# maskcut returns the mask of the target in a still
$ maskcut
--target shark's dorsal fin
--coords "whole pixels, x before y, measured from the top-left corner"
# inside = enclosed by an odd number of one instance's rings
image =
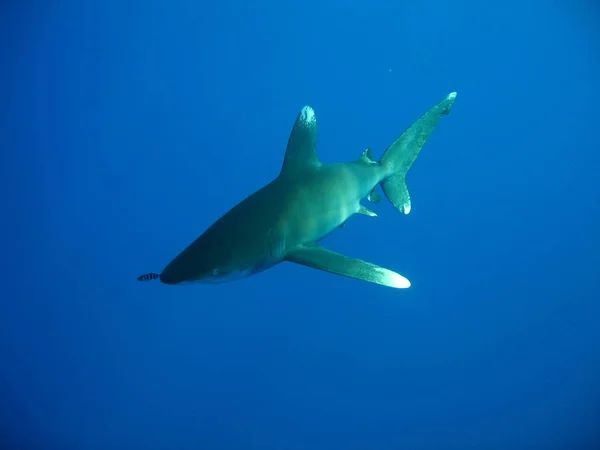
[[[368,164],[377,164],[373,157],[371,148],[367,148],[361,155],[358,160],[359,161]]]
[[[298,173],[316,169],[321,165],[316,156],[316,135],[317,129],[316,116],[314,110],[309,106],[304,106],[301,110],[297,117],[289,137],[287,147],[281,172],[282,175]]]

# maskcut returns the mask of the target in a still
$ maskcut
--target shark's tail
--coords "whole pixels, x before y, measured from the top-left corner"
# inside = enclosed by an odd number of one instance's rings
[[[453,92],[424,114],[417,120],[388,147],[379,161],[386,171],[386,176],[381,185],[384,193],[397,210],[404,214],[409,214],[411,207],[410,197],[405,180],[406,174],[423,146],[443,115],[448,114],[457,94]]]

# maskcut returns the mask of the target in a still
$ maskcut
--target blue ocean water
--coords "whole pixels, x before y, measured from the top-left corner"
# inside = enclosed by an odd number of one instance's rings
[[[12,2],[1,7],[1,158],[4,292],[0,301],[0,437],[3,449],[533,449],[600,449],[600,155],[598,108],[600,100],[600,10],[594,1],[477,1],[385,2],[227,0],[222,2],[107,0],[100,2]],[[248,279],[228,284],[176,286],[135,282],[139,274],[159,270],[222,213],[278,174],[292,122],[303,104],[314,106],[319,122],[318,153],[323,162],[355,160],[368,145],[378,154],[415,119],[452,90],[459,93],[451,114],[443,119],[407,176],[414,206],[409,216],[398,214],[386,201],[374,206],[378,218],[356,217],[324,242],[329,248],[400,271],[414,283],[409,290],[392,290],[286,263]]]

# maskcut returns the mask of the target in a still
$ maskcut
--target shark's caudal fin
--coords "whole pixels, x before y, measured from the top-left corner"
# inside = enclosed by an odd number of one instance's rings
[[[410,197],[405,180],[406,174],[423,146],[443,115],[448,114],[457,94],[452,92],[418,119],[387,148],[380,160],[380,164],[386,169],[387,176],[381,184],[384,193],[397,210],[404,214],[409,214],[411,207]]]

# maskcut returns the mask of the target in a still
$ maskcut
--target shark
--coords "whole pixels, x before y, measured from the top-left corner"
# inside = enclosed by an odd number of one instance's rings
[[[251,276],[286,261],[339,275],[393,288],[408,288],[412,285],[405,276],[386,268],[332,251],[320,244],[324,238],[345,224],[354,215],[376,216],[362,201],[377,203],[381,198],[376,189],[378,185],[396,210],[405,215],[411,212],[411,200],[406,183],[406,175],[420,151],[442,117],[449,113],[457,94],[453,91],[413,122],[383,153],[377,162],[370,148],[365,149],[358,159],[350,162],[322,164],[317,156],[317,119],[313,108],[305,105],[298,113],[289,136],[281,170],[276,178],[243,200],[218,219],[164,267],[161,273],[150,272],[138,277],[139,281],[158,280],[167,285],[191,283],[223,283]]]

